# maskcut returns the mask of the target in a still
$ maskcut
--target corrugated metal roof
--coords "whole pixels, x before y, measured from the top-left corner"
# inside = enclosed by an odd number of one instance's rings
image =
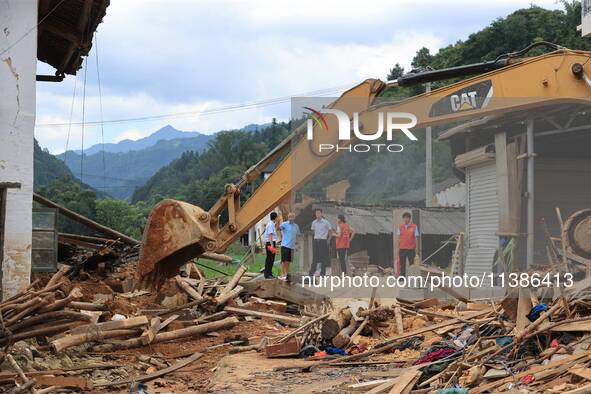
[[[465,212],[462,210],[432,210],[420,209],[420,221],[421,233],[433,235],[443,235],[454,234],[465,231]]]
[[[392,210],[376,208],[361,208],[321,204],[314,204],[313,209],[322,208],[325,218],[335,227],[339,213],[343,214],[348,222],[357,234],[363,235],[366,234],[393,234],[393,228]]]
[[[312,209],[322,208],[325,218],[335,227],[338,215],[343,214],[348,222],[357,234],[363,235],[366,234],[394,234],[393,212],[391,209],[364,207],[362,208],[336,205],[328,203],[317,203],[312,205]],[[420,226],[422,234],[431,235],[449,235],[465,231],[465,214],[463,209],[441,209],[433,208],[431,209],[420,209]]]

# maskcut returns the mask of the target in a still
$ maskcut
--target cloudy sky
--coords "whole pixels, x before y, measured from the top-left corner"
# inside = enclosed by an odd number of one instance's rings
[[[287,120],[290,115],[289,97],[313,93],[334,96],[347,87],[368,78],[385,78],[390,67],[398,62],[407,68],[416,50],[424,45],[434,53],[439,48],[461,39],[519,8],[530,6],[532,0],[448,0],[348,1],[302,0],[298,1],[268,0],[233,1],[219,0],[112,0],[106,16],[97,33],[98,45],[91,51],[86,68],[85,121],[95,122],[101,120],[100,101],[103,121],[176,114],[156,119],[103,123],[104,142],[142,138],[168,123],[181,130],[192,130],[210,133],[225,129],[238,128],[250,123],[265,123],[272,119]],[[84,70],[80,70],[76,79],[70,76],[61,83],[39,83],[37,91],[37,125],[35,134],[41,145],[56,154],[65,150],[70,129],[69,149],[80,149],[82,145],[82,126],[75,124],[68,126],[72,112],[72,123],[82,122]],[[90,124],[84,127],[84,147],[101,142],[101,125]],[[557,0],[533,0],[535,4],[548,8],[558,8]],[[38,74],[52,74],[53,70],[49,65],[38,63]],[[246,103],[258,103],[246,109],[217,111]],[[279,99],[271,105],[260,105],[261,101]],[[100,100],[98,80],[100,74],[102,95]],[[97,75],[96,56],[97,46],[99,67]],[[202,114],[213,110],[218,113]]]

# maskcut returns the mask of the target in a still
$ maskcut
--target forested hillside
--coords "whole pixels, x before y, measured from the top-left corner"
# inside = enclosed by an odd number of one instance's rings
[[[37,190],[41,187],[46,186],[53,182],[56,179],[74,179],[73,174],[65,164],[54,156],[48,151],[41,148],[36,139],[34,141],[34,189]]]
[[[202,152],[213,136],[200,134],[196,136],[181,138],[175,138],[171,140],[159,140],[152,145],[139,150],[133,150],[122,152],[99,152],[90,155],[84,154],[83,171],[84,176],[80,177],[82,155],[72,151],[59,155],[60,159],[64,160],[74,174],[90,185],[116,198],[126,199],[131,196],[135,188],[142,185],[161,168],[180,156],[183,152],[190,151]]]
[[[166,197],[171,197],[194,203],[207,208],[218,199],[226,183],[237,181],[245,170],[260,159],[288,135],[290,124],[273,122],[270,126],[257,131],[245,131],[241,130],[225,131],[217,133],[214,140],[209,143],[207,150],[202,153],[196,152],[186,152],[180,157],[161,169],[143,186],[137,189],[133,195],[132,202],[145,201],[149,204],[153,204]]]

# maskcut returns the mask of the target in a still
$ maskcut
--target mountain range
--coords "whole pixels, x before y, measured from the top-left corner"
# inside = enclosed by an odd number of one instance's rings
[[[92,155],[103,151],[114,153],[122,153],[134,150],[141,150],[155,145],[158,141],[163,140],[183,139],[204,136],[204,134],[194,131],[180,131],[169,125],[167,125],[146,137],[135,140],[125,139],[115,143],[96,144],[84,150],[85,155]],[[80,154],[81,150],[74,150],[75,153]]]
[[[189,151],[202,152],[207,149],[210,141],[214,138],[215,134],[205,134],[195,131],[182,131],[168,125],[163,127],[146,137],[136,140],[123,140],[116,143],[96,144],[85,150],[82,156],[81,151],[71,150],[56,156],[62,160],[75,176],[94,188],[115,198],[129,199],[136,188],[141,186],[160,169],[179,157],[185,152]],[[254,133],[267,125],[250,124],[240,130]]]
[[[145,137],[137,140],[124,140],[117,143],[104,144],[104,156],[102,144],[93,145],[82,154],[78,151],[68,151],[56,156],[63,161],[76,177],[96,189],[102,191],[115,198],[126,199],[130,197],[136,188],[142,185],[161,168],[180,156],[183,152],[190,151],[201,152],[207,148],[208,142],[212,139],[212,135],[206,135],[195,131],[186,132],[178,130],[168,125]]]

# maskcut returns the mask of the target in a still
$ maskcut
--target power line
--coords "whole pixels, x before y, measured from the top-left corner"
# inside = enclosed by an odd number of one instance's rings
[[[82,179],[83,173],[84,151],[84,135],[85,105],[86,94],[87,70],[88,66],[87,61],[88,63],[88,57],[85,58],[84,73],[83,95],[82,108],[82,118],[81,141],[81,155],[80,172],[81,176],[80,181],[83,182],[83,177]]]
[[[101,127],[101,140],[102,156],[103,172],[103,176],[107,175],[106,174],[106,165],[104,145],[104,128],[103,117],[102,98],[102,94],[100,77],[99,66],[98,43],[97,33],[95,35],[95,51],[96,67],[97,77],[99,96],[99,104]]]
[[[186,117],[201,115],[207,115],[216,114],[248,109],[258,108],[266,106],[279,104],[291,101],[293,97],[320,96],[336,93],[352,85],[349,84],[331,88],[308,92],[275,98],[255,101],[239,104],[230,105],[212,108],[201,111],[192,111],[146,116],[131,118],[125,118],[106,120],[82,122],[75,122],[74,125],[99,125],[115,123],[136,122]],[[50,123],[48,124],[38,124],[37,127],[51,127],[64,126],[69,125],[64,123]]]
[[[0,56],[7,52],[11,49],[18,44],[31,33],[53,13],[65,0],[61,0],[58,4],[53,7],[40,21],[29,29],[28,30],[25,34],[16,40],[13,44],[9,45],[6,49],[1,52],[0,51]]]
[[[64,162],[67,163],[67,154],[68,150],[71,131],[71,127],[73,114],[74,105],[76,93],[77,79],[77,75],[74,75],[74,86],[73,90],[71,106],[70,111],[70,115],[69,119],[67,136],[66,145],[64,156]]]

